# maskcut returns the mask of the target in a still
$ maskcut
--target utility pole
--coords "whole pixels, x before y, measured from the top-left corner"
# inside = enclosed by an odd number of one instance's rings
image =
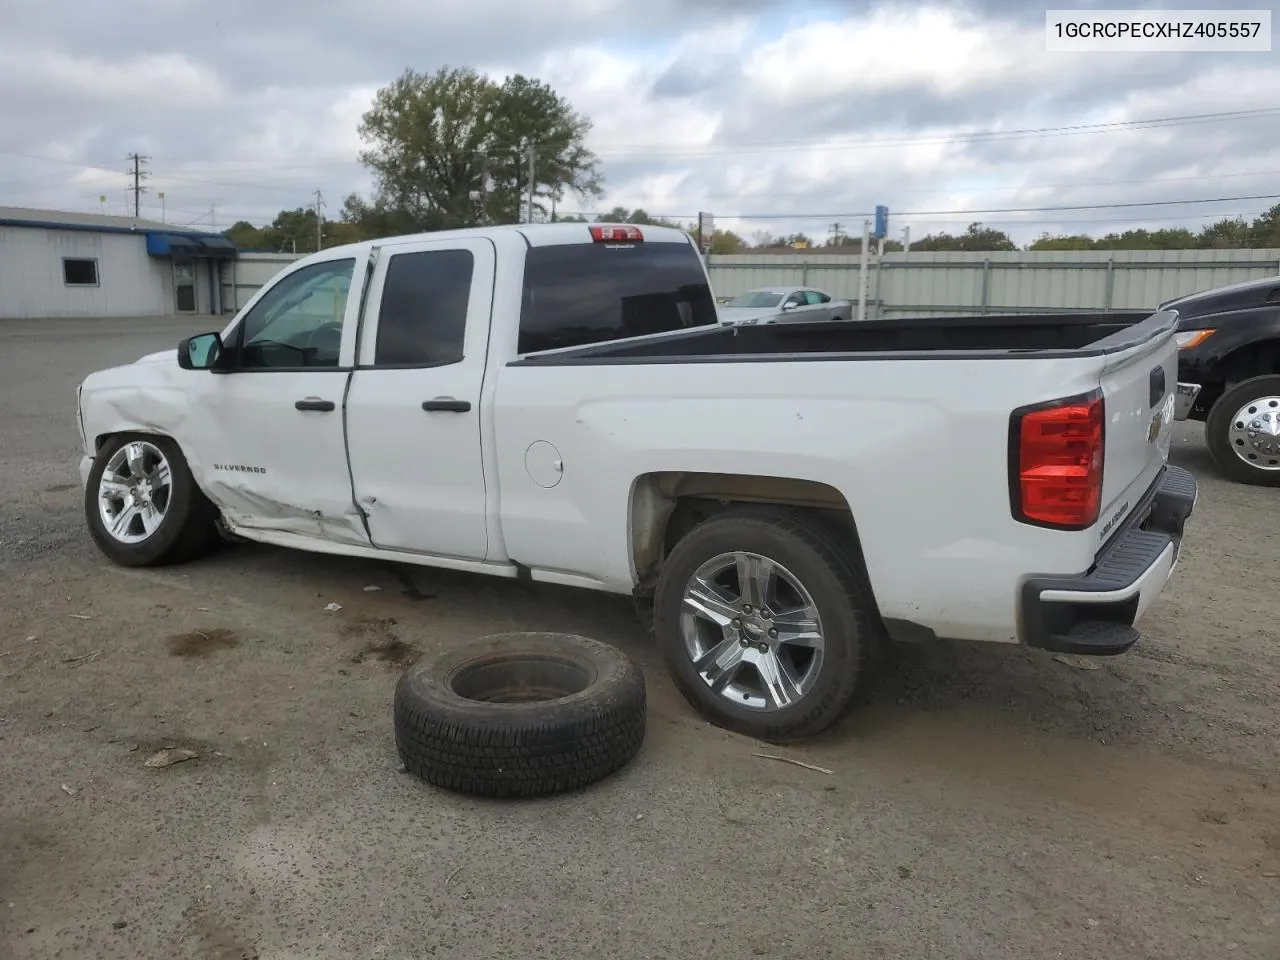
[[[488,156],[486,151],[481,150],[479,155],[480,179],[478,194],[479,212],[477,220],[478,225],[487,225],[488,182],[489,177],[488,168]]]
[[[868,267],[868,259],[872,225],[872,220],[864,220],[860,253],[859,289],[857,315],[857,319],[860,323],[866,319]]]
[[[216,204],[211,201],[210,208],[210,228],[212,232],[216,232]]]
[[[316,189],[313,193],[315,200],[316,228],[316,252],[320,251],[322,244],[322,216],[321,211],[324,205],[322,194],[320,190]]]
[[[157,195],[162,207],[162,212],[161,223],[167,223],[166,216],[166,195],[165,191],[159,191]]]
[[[536,188],[536,145],[531,141],[529,145],[528,169],[529,189],[527,209],[527,222],[531,224],[534,218],[534,200]]]
[[[137,219],[140,215],[140,197],[146,188],[141,184],[149,175],[143,168],[150,157],[135,153],[127,154],[127,159],[131,160],[133,165],[129,173],[132,177],[133,184],[131,190],[133,197],[134,218]]]
[[[845,235],[842,226],[838,221],[831,225],[830,231],[831,239],[831,246],[841,246]]]

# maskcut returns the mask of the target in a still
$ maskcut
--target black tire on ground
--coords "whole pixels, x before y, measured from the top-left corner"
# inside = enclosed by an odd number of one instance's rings
[[[129,567],[161,566],[188,562],[208,552],[217,540],[215,522],[217,511],[195,483],[180,448],[174,440],[159,435],[127,434],[109,438],[96,454],[85,489],[84,509],[90,533],[98,548],[114,563]],[[170,478],[167,506],[160,524],[149,536],[132,543],[121,542],[107,530],[99,506],[100,486],[105,468],[117,451],[136,441],[154,446],[163,454],[169,466]]]
[[[417,662],[404,673],[396,687],[393,712],[396,747],[407,771],[436,786],[462,793],[497,798],[532,797],[579,789],[604,778],[626,765],[639,752],[646,732],[646,690],[642,672],[624,653],[609,645],[580,636],[554,633],[513,633],[489,636]]]
[[[1259,407],[1257,414],[1280,415],[1280,375],[1264,375],[1240,382],[1228,390],[1215,402],[1206,419],[1205,428],[1206,443],[1220,471],[1228,478],[1239,483],[1266,486],[1280,486],[1280,469],[1264,469],[1263,467],[1280,467],[1280,456],[1272,457],[1256,453],[1260,466],[1252,466],[1236,454],[1230,432],[1234,425],[1233,419],[1238,411],[1249,406],[1254,401],[1264,401],[1265,408]],[[1269,406],[1274,400],[1276,407]]]
[[[768,507],[736,507],[698,525],[677,543],[662,566],[655,598],[655,635],[678,688],[701,714],[722,727],[766,741],[785,742],[816,736],[869,694],[882,661],[884,643],[866,577],[855,552],[833,528],[802,512]],[[791,704],[767,709],[738,702],[736,690],[755,679],[762,698],[769,698],[762,673],[751,667],[745,671],[746,684],[733,685],[744,669],[739,668],[725,689],[733,698],[714,690],[695,665],[682,631],[686,591],[698,570],[718,558],[740,552],[756,554],[781,565],[807,591],[817,609],[824,639],[823,659],[811,686]],[[725,642],[724,656],[732,659],[733,639],[720,640],[711,624],[704,657],[719,642]],[[742,589],[740,581],[737,588],[725,587],[720,595],[730,597]]]

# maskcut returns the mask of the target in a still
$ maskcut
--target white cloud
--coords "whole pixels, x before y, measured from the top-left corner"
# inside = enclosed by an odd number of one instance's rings
[[[189,12],[155,0],[146,15],[119,23],[96,8],[50,0],[7,22],[0,53],[0,204],[96,209],[100,192],[115,201],[125,184],[123,154],[136,149],[151,154],[152,190],[166,190],[171,209],[195,219],[216,202],[219,220],[265,220],[322,188],[333,212],[351,190],[368,190],[369,177],[356,161],[359,120],[378,88],[409,66],[424,71],[467,64],[498,75],[518,70],[546,81],[595,122],[590,142],[601,158],[608,194],[592,207],[629,206],[685,217],[710,209],[721,225],[826,234],[829,219],[862,213],[883,201],[916,236],[933,229],[957,230],[976,217],[1028,239],[1045,229],[1114,229],[1122,217],[1161,225],[1265,208],[1271,204],[1025,214],[969,214],[964,211],[1279,192],[1280,122],[1273,118],[1002,140],[947,139],[956,132],[1060,127],[1273,106],[1280,66],[1268,55],[1046,54],[1039,12],[1003,3],[1013,18],[996,19],[946,3],[856,2],[835,13],[795,0],[742,0],[685,5],[669,0],[579,0],[511,5],[489,0],[458,8],[438,0],[335,0],[319,8],[293,0],[261,4],[230,0],[203,29],[174,29]]]
[[[873,96],[881,89],[925,86],[949,95],[978,84],[1019,72],[1029,58],[1028,41],[1036,33],[1000,23],[984,23],[969,13],[945,7],[921,7],[913,9],[881,8],[865,16],[804,25],[755,50],[744,65],[744,74],[758,94],[793,103],[814,103],[836,95]]]

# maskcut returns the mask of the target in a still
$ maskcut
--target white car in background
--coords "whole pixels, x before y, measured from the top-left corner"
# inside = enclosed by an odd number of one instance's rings
[[[768,324],[772,323],[853,320],[854,306],[852,300],[837,300],[824,291],[810,287],[774,286],[750,290],[718,306],[720,321],[726,324]]]

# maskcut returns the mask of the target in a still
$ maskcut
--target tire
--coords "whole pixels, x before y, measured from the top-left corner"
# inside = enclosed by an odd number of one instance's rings
[[[1239,483],[1264,486],[1280,486],[1280,436],[1267,430],[1280,430],[1280,375],[1267,375],[1249,379],[1230,388],[1215,402],[1206,419],[1205,435],[1208,448],[1220,471],[1228,478]],[[1262,430],[1249,431],[1249,426],[1258,423]]]
[[[461,793],[496,798],[534,797],[580,789],[623,768],[640,750],[646,733],[646,692],[643,674],[629,658],[612,646],[583,637],[553,633],[515,633],[490,636],[420,661],[408,669],[397,683],[393,708],[396,746],[405,769],[432,785]]]
[[[831,528],[802,513],[774,508],[735,507],[698,525],[675,545],[661,569],[654,602],[656,638],[679,690],[701,714],[719,726],[766,741],[785,742],[818,735],[869,693],[880,665],[883,642],[865,573],[853,550]],[[789,608],[783,611],[747,609],[733,554],[755,554],[782,568],[773,581],[771,601]],[[821,656],[802,643],[787,643],[785,627],[769,633],[770,624],[784,624],[783,614],[811,604],[816,609]],[[685,597],[698,577],[715,588],[708,615],[696,615]],[[766,682],[763,670],[788,682],[789,703]],[[697,657],[703,658],[706,671],[694,665]]]
[[[85,488],[84,508],[89,531],[98,548],[114,563],[128,567],[162,566],[187,562],[208,552],[216,538],[216,510],[195,483],[178,444],[170,438],[155,435],[135,434],[114,436],[105,442],[95,457]],[[149,482],[141,493],[134,493],[129,459],[140,450],[141,478]],[[121,532],[113,532],[108,521],[132,509],[135,516]],[[159,464],[167,465],[168,484],[160,483]],[[105,496],[104,484],[111,484],[122,496]],[[164,500],[160,518],[153,528],[149,527]],[[144,508],[137,507],[141,495]]]

